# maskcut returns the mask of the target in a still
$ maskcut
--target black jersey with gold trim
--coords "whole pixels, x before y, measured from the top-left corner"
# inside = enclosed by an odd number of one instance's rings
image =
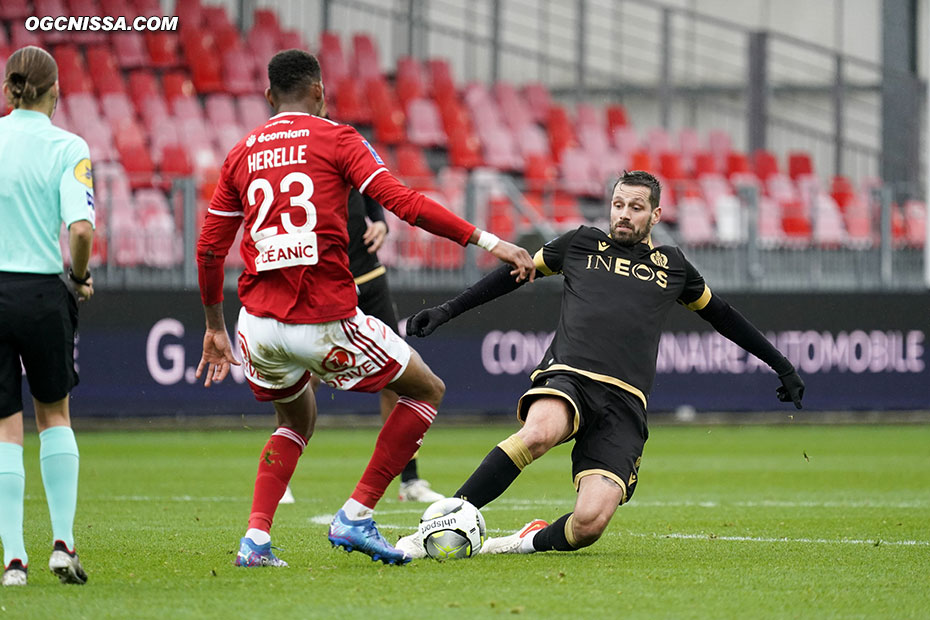
[[[582,226],[547,243],[535,255],[537,270],[544,275],[561,273],[564,278],[560,320],[553,341],[532,377],[549,372],[569,371],[620,387],[638,396],[645,405],[655,378],[657,353],[662,326],[669,311],[677,302],[693,310],[701,310],[710,300],[711,294],[699,272],[689,262],[677,246],[654,247],[649,242],[624,247],[599,228]]]

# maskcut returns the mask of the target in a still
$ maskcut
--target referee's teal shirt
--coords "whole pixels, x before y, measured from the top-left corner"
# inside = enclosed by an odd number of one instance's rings
[[[88,146],[82,138],[53,125],[44,113],[28,110],[15,110],[0,119],[0,271],[45,274],[62,273],[63,263],[59,240],[62,221],[67,227],[78,220],[88,220],[93,226],[95,219],[92,172]]]

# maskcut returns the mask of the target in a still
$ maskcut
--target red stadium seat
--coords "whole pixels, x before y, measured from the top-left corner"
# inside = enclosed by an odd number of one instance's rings
[[[161,89],[154,73],[145,69],[139,69],[129,73],[128,82],[128,92],[137,110],[141,113],[143,102],[153,97],[161,98]]]
[[[603,196],[604,189],[594,164],[582,149],[574,148],[567,148],[562,151],[562,157],[559,163],[561,175],[561,186],[570,195],[583,197],[598,198]]]
[[[28,0],[5,0],[0,5],[0,19],[5,20],[16,21],[33,15],[33,13]]]
[[[409,115],[408,105],[414,100],[424,97],[426,93],[425,79],[423,75],[423,71],[417,59],[409,56],[403,56],[397,60],[397,68],[395,82],[395,88],[399,101]]]
[[[693,175],[696,177],[700,177],[704,175],[716,175],[718,172],[716,165],[716,161],[713,155],[707,151],[700,151],[695,154],[694,161]]]
[[[274,10],[265,8],[264,9],[256,8],[253,13],[253,23],[255,27],[277,31],[281,30],[278,20],[277,14]]]
[[[170,103],[176,98],[181,97],[192,97],[198,94],[191,79],[186,73],[179,71],[173,71],[163,74],[162,81],[165,99]]]
[[[152,66],[160,68],[170,68],[180,66],[180,57],[178,51],[178,37],[176,33],[159,31],[157,32],[148,31],[144,33],[146,47],[150,56]]]
[[[857,193],[852,183],[847,177],[841,176],[834,176],[831,182],[830,194],[839,206],[840,210],[845,212],[847,207],[856,197]]]
[[[448,60],[435,58],[427,61],[426,66],[430,91],[434,97],[438,99],[444,94],[453,94],[457,91]]]
[[[352,59],[352,68],[353,74],[363,81],[373,78],[377,78],[381,76],[381,72],[379,56],[374,40],[366,33],[355,33],[352,38],[352,46],[353,50]]]
[[[480,148],[480,140],[466,127],[458,126],[448,133],[449,147],[448,145],[450,166],[461,168],[470,169],[483,165]]]
[[[551,105],[548,114],[546,121],[546,128],[549,136],[551,152],[552,156],[555,161],[559,161],[562,153],[565,149],[576,147],[578,144],[567,111],[561,105]]]
[[[337,88],[343,79],[350,75],[347,62],[342,47],[339,35],[333,32],[323,31],[320,36],[320,47],[318,55],[324,80],[326,84]],[[338,97],[338,91],[334,91],[330,94]]]
[[[737,174],[741,174],[750,173],[750,167],[748,159],[744,153],[736,151],[730,151],[726,157],[726,174],[729,178]]]
[[[627,127],[629,123],[626,109],[622,104],[616,103],[615,104],[611,104],[606,107],[607,129],[608,133],[612,134],[618,127]]]
[[[550,192],[554,190],[559,171],[547,155],[531,155],[526,158],[526,165],[524,171],[524,183],[527,191],[539,193]]]
[[[83,57],[77,47],[72,44],[65,44],[54,47],[53,54],[59,67],[59,83],[62,94],[89,93],[93,92],[93,84],[88,73]]]
[[[10,26],[10,50],[13,51],[26,46],[31,45],[48,49],[48,47],[42,40],[37,31],[28,31],[22,23],[13,22]]]
[[[793,151],[788,153],[788,173],[791,178],[797,180],[800,176],[813,174],[813,166],[810,154],[806,152]]]
[[[183,0],[185,1],[175,3],[174,9],[174,13],[179,19],[179,23],[187,27],[191,27],[197,29],[201,29],[203,22],[203,10],[200,0]]]
[[[800,201],[785,202],[781,205],[782,211],[782,227],[786,238],[793,241],[806,242],[811,240],[812,234],[812,227],[811,222]]]
[[[677,152],[668,151],[659,154],[659,171],[662,176],[668,180],[674,182],[678,180],[683,179],[685,175],[680,156]]]
[[[377,141],[392,145],[403,143],[406,139],[404,114],[384,78],[378,77],[367,81],[365,87],[366,95],[371,105],[373,116],[374,133]]]
[[[524,94],[534,121],[538,123],[543,123],[547,121],[552,102],[549,92],[545,85],[536,82],[525,85],[524,90]]]
[[[169,182],[178,177],[185,177],[193,174],[193,167],[190,161],[187,153],[184,147],[178,144],[166,144],[159,151],[157,155],[158,165],[159,170],[165,181]]]
[[[756,174],[763,182],[767,181],[770,176],[779,172],[779,169],[776,157],[772,152],[762,149],[758,149],[752,153],[752,167]]]
[[[397,165],[397,174],[412,188],[419,191],[432,191],[436,189],[433,172],[428,165],[421,149],[411,145],[401,145],[396,149]]]
[[[345,76],[335,90],[339,93],[334,98],[334,109],[330,114],[342,122],[353,124],[370,125],[372,121],[372,111],[367,98],[362,97],[357,82],[350,76]]]
[[[640,170],[649,171],[653,170],[652,158],[647,150],[637,150],[632,153],[630,165],[632,170]]]
[[[92,46],[87,48],[87,63],[91,69],[90,74],[95,90],[99,96],[111,93],[125,93],[126,87],[115,57],[107,46]]]

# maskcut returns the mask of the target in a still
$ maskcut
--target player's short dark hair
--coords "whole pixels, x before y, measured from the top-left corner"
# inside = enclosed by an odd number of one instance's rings
[[[312,83],[321,81],[321,70],[320,65],[316,57],[305,51],[297,49],[289,49],[277,53],[270,61],[268,65],[268,75],[270,87],[275,96],[281,99],[300,98],[304,96]]]
[[[26,46],[15,51],[8,59],[5,67],[4,82],[9,88],[9,103],[14,108],[18,108],[23,104],[31,105],[37,101],[48,91],[58,78],[58,67],[53,57],[45,50],[35,46]]]
[[[618,180],[613,189],[616,190],[617,185],[621,184],[646,187],[650,189],[650,201],[651,209],[654,210],[659,206],[661,194],[661,186],[657,178],[648,172],[640,170],[628,171],[625,170]]]

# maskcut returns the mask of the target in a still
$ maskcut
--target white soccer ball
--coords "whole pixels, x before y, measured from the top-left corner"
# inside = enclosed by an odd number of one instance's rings
[[[428,556],[438,560],[469,558],[478,553],[486,537],[485,521],[479,510],[472,504],[460,498],[445,498],[430,505],[424,513],[420,521],[419,530],[423,546]]]

